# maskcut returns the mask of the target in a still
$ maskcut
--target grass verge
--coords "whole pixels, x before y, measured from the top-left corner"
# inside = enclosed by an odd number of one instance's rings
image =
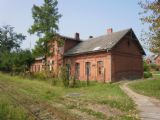
[[[129,85],[130,88],[139,93],[147,96],[156,97],[154,98],[160,99],[160,79],[147,79],[145,80],[137,81],[130,84]]]

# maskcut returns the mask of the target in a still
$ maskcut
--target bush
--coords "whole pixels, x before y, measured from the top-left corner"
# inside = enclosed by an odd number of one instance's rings
[[[50,72],[46,70],[47,71],[36,72],[33,74],[33,78],[43,80],[49,79],[54,77],[54,73]]]
[[[150,68],[153,70],[158,71],[159,70],[159,66],[158,66],[155,64],[150,64]]]
[[[149,71],[149,66],[146,62],[145,60],[143,63],[143,67],[144,71]]]
[[[69,80],[67,76],[67,71],[65,67],[62,67],[60,73],[60,77],[62,81],[64,86],[67,87],[69,87]]]
[[[152,73],[148,72],[144,72],[144,78],[151,78],[152,77]]]
[[[43,80],[47,78],[46,74],[44,73],[46,72],[37,72],[33,74],[33,77],[37,79]]]

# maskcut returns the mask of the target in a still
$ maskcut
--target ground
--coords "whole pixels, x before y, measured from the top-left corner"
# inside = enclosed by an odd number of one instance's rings
[[[160,72],[152,72],[153,74],[153,78],[138,80],[126,83],[121,86],[121,87],[128,95],[129,96],[133,99],[137,106],[137,108],[139,111],[139,115],[142,120],[160,120]]]
[[[133,99],[137,106],[137,108],[139,111],[139,115],[141,119],[142,120],[160,120],[160,101],[151,97],[148,97],[137,93],[130,89],[128,86],[129,83],[126,83],[121,86],[121,87],[128,95],[129,96]],[[137,87],[138,86],[142,86],[142,88],[146,88],[143,86],[149,81],[144,81],[146,82],[145,84],[143,83],[139,83],[139,81],[137,82],[136,80],[136,85],[137,83],[136,89]],[[155,87],[160,85],[160,84],[156,84],[158,85],[154,85]],[[133,84],[132,82],[131,86],[132,84],[135,85],[135,83]],[[152,81],[153,83],[152,84],[155,82],[153,81]],[[149,91],[151,90],[146,90]],[[160,91],[155,91],[158,92]]]
[[[89,84],[91,85],[87,87],[83,85],[77,88],[66,88],[60,85],[53,86],[50,82],[46,81],[33,80],[20,77],[15,77],[0,73],[0,116],[1,120],[8,120],[6,119],[13,120],[54,120],[98,120],[102,119],[107,120],[137,120],[138,118],[137,111],[136,111],[134,102],[121,90],[118,83],[114,84],[103,84],[94,82]]]

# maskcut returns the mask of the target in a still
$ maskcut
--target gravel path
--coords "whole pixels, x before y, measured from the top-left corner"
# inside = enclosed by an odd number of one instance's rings
[[[128,96],[132,98],[135,103],[136,103],[138,111],[139,111],[139,115],[141,119],[142,120],[160,120],[160,101],[153,98],[142,95],[139,94],[131,90],[127,85],[129,83],[126,83],[122,85],[121,88]]]

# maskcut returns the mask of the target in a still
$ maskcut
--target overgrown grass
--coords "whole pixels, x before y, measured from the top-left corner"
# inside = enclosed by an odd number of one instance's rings
[[[17,76],[13,77],[3,74],[0,73],[0,85],[5,84],[10,90],[7,92],[11,92],[14,96],[14,92],[19,94],[24,96],[22,97],[27,97],[33,101],[41,101],[49,103],[49,104],[60,103],[59,101],[61,101],[64,105],[67,104],[65,100],[64,102],[63,99],[66,100],[66,98],[69,98],[77,102],[82,101],[82,104],[90,103],[94,104],[94,103],[102,105],[108,105],[112,108],[115,108],[119,110],[124,114],[118,117],[117,115],[117,119],[128,118],[125,120],[135,120],[138,118],[135,118],[136,114],[135,106],[133,102],[120,88],[118,84],[105,84],[94,82],[90,82],[90,84],[88,87],[83,81],[80,86],[76,88],[66,88],[59,85],[54,86],[48,82],[35,80],[31,80],[26,78],[22,79],[22,78]],[[80,109],[82,110],[82,111],[87,113],[87,114],[95,116],[100,119],[104,119],[104,115],[102,113],[93,111],[88,109],[84,107]],[[68,109],[73,109],[77,107],[78,107],[76,103],[75,105],[67,108]],[[75,96],[71,94],[78,94],[78,96]],[[130,116],[132,117],[127,117]]]
[[[11,103],[10,99],[8,97],[1,94],[0,97],[0,120],[32,120],[32,118],[28,117],[27,113],[24,111],[24,109],[19,106],[15,105],[16,104]]]
[[[80,110],[89,114],[90,115],[96,116],[97,118],[101,119],[105,119],[106,118],[105,115],[100,112],[96,112],[90,109],[84,108],[82,109],[80,109]]]
[[[146,80],[148,79],[145,80],[137,81],[130,84],[129,83],[130,88],[141,94],[144,94],[145,95],[154,97],[160,99],[160,79],[150,79]]]

